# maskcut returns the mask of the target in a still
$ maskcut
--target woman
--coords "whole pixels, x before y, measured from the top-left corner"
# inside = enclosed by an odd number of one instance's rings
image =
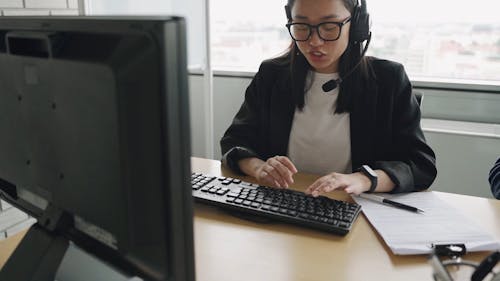
[[[402,66],[397,63],[364,56],[363,41],[370,39],[369,22],[364,1],[360,4],[357,0],[289,0],[286,8],[289,21],[287,25],[293,41],[287,53],[280,57],[263,62],[246,92],[244,102],[221,140],[223,163],[235,171],[255,177],[260,184],[286,189],[293,181],[293,174],[299,171],[324,175],[307,188],[306,192],[315,196],[341,188],[349,193],[359,194],[363,192],[407,192],[427,189],[436,177],[435,154],[426,143],[420,125],[420,112],[418,103],[412,93],[412,87]]]

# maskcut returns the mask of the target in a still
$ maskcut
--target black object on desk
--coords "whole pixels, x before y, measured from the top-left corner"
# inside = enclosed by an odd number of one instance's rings
[[[55,280],[56,271],[70,242],[127,276],[138,276],[147,280],[168,280],[191,281],[195,279],[192,199],[190,187],[190,168],[189,103],[186,46],[186,27],[184,19],[179,17],[0,17],[0,132],[0,197],[37,219],[38,223],[30,229],[0,272],[0,280],[35,281]]]
[[[500,252],[496,251],[483,260],[476,269],[471,278],[471,281],[480,281],[484,279],[492,270],[495,266],[500,260]]]
[[[280,189],[262,186],[227,177],[217,177],[194,173],[192,177],[192,193],[195,200],[199,202],[253,215],[260,216],[301,226],[325,231],[345,236],[350,230],[360,211],[361,206],[357,204],[323,197],[313,197],[304,193],[288,189]]]
[[[433,268],[433,276],[435,281],[451,281],[466,280],[462,278],[466,276],[467,280],[469,275],[471,281],[483,281],[489,275],[493,278],[488,278],[485,280],[500,280],[500,273],[496,273],[492,270],[500,260],[500,252],[496,251],[489,255],[480,264],[462,259],[462,256],[467,253],[465,244],[432,244],[433,252],[429,257],[429,262]],[[438,257],[447,257],[451,259],[442,261]],[[465,275],[460,273],[462,270]],[[460,275],[461,279],[457,279]]]
[[[424,211],[415,207],[405,204],[394,201],[377,195],[364,193],[360,193],[362,194],[359,194],[359,197],[384,204],[385,204],[401,209],[417,213],[423,213]]]

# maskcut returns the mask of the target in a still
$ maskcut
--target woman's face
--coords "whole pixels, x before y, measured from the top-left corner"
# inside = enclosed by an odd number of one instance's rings
[[[316,29],[314,29],[310,37],[307,41],[297,41],[297,46],[314,70],[321,73],[331,73],[338,72],[339,59],[346,49],[349,41],[349,36],[350,22],[342,26],[339,39],[335,41],[324,41],[319,37]],[[293,22],[307,23],[312,25],[316,25],[325,22],[342,22],[351,15],[344,5],[342,0],[296,0],[292,8],[292,16]]]

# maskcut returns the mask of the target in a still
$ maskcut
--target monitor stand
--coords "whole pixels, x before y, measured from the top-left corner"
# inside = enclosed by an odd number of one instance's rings
[[[70,244],[56,276],[56,281],[84,281],[95,280],[118,281],[143,281],[143,279],[123,272],[84,250],[74,243],[70,241]]]
[[[119,281],[143,281],[138,277],[132,277],[102,261],[91,254],[85,251],[61,235],[55,235],[42,227],[37,223],[31,227],[0,272],[0,280],[33,281],[79,281],[96,280]]]
[[[36,223],[31,227],[0,272],[0,280],[33,281],[54,281],[56,273],[69,245],[69,240],[61,236],[51,233]]]

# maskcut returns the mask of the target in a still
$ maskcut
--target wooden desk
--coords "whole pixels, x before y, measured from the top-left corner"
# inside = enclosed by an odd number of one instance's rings
[[[254,280],[308,281],[315,280],[354,280],[358,281],[369,280],[400,280],[411,281],[432,280],[431,269],[426,256],[397,256],[392,254],[389,249],[368,222],[363,214],[359,216],[350,233],[343,237],[295,226],[280,223],[262,224],[247,221],[231,216],[219,209],[197,204],[195,210],[195,243],[197,280],[239,281]],[[480,218],[478,223],[500,240],[500,201],[468,196],[436,192],[445,201],[474,218]],[[219,161],[192,158],[192,171],[240,178],[252,182],[251,178],[238,176],[222,168]],[[293,189],[304,190],[316,177],[309,175],[296,175]],[[465,258],[477,261],[482,260],[488,253],[468,253]],[[351,198],[343,192],[334,192],[331,197],[352,202]]]
[[[234,217],[219,209],[196,203],[194,221],[196,261],[196,276],[198,281],[245,281],[264,280],[283,281],[349,280],[399,280],[412,281],[432,280],[430,267],[425,256],[394,256],[361,213],[349,234],[343,237],[282,223],[259,224]],[[474,218],[480,218],[477,223],[500,240],[500,201],[468,196],[436,192],[445,201]],[[192,171],[239,178],[249,181],[253,179],[246,177],[240,177],[222,168],[219,161],[192,158]],[[19,242],[21,234],[0,242],[0,267]],[[310,175],[296,175],[293,189],[302,190],[317,177]],[[484,252],[466,254],[466,259],[479,261],[488,254]],[[351,198],[343,192],[334,192],[331,197],[352,202]]]
[[[22,239],[26,233],[26,231],[21,231],[21,232],[14,235],[4,240],[0,240],[0,267],[1,269]]]

